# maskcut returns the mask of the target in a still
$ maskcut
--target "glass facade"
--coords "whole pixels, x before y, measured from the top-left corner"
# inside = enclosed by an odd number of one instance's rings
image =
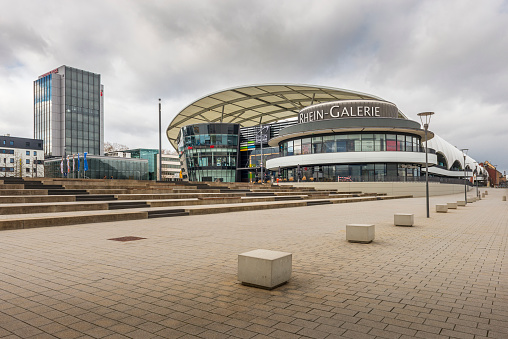
[[[363,163],[361,164],[343,164],[316,166],[307,166],[293,167],[281,169],[281,179],[284,181],[298,181],[298,175],[301,181],[314,181],[337,182],[372,182],[395,181],[418,181],[421,174],[420,165],[416,164],[388,163]]]
[[[316,135],[279,142],[279,156],[287,156],[324,153],[359,152],[383,152],[387,151],[404,152],[424,152],[421,143],[421,137],[413,135],[398,133],[342,133],[336,134]],[[388,181],[418,181],[421,174],[421,168],[419,164],[403,163],[376,163],[344,164],[338,163],[324,165],[318,164],[307,166],[296,166],[281,169],[280,178],[285,181],[320,181],[363,182]]]
[[[100,75],[85,71],[68,67],[65,67],[65,140],[66,152],[70,154],[87,152],[90,154],[100,155],[100,127],[101,123],[100,112],[100,98],[102,94],[100,84],[101,80]]]
[[[285,156],[320,153],[351,152],[367,152],[390,151],[421,152],[425,152],[421,145],[421,139],[417,136],[402,134],[374,133],[351,133],[349,134],[339,134],[307,137],[281,142],[279,145],[279,151],[281,156]]]
[[[156,175],[155,170],[156,166],[155,161],[155,157],[158,153],[158,149],[135,149],[133,150],[129,150],[125,151],[131,153],[131,158],[146,159],[148,162],[149,180],[156,180]]]
[[[183,165],[182,174],[183,178],[192,181],[212,181],[235,182],[237,179],[238,146],[239,134],[239,124],[218,123],[213,124],[199,124],[186,126],[181,129],[179,144],[179,152]]]
[[[51,154],[52,144],[52,106],[52,90],[53,74],[49,74],[39,79],[34,82],[34,138],[44,140],[43,147],[45,154]]]
[[[61,156],[67,154],[74,154],[87,152],[92,155],[101,155],[103,151],[103,107],[103,89],[100,75],[66,66],[62,66],[42,76],[34,82],[34,132],[35,138],[44,140],[44,153],[48,156]]]
[[[87,156],[88,171],[84,172],[83,156],[80,160],[79,174],[78,175],[77,162],[75,160],[75,171],[72,171],[72,157],[70,163],[71,170],[67,173],[67,164],[65,160],[63,162],[63,175],[61,172],[61,158],[56,158],[45,160],[44,164],[46,177],[53,178],[67,177],[72,178],[81,178],[85,177],[93,179],[101,179],[105,178],[143,180],[148,180],[148,161],[144,159],[136,159],[94,156]]]

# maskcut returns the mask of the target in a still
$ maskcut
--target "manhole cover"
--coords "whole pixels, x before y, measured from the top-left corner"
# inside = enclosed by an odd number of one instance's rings
[[[125,242],[128,241],[133,241],[137,240],[146,239],[146,238],[131,236],[124,236],[126,237],[112,238],[107,240],[109,240]]]

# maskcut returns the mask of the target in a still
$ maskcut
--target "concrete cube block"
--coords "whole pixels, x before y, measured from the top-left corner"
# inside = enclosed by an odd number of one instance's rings
[[[466,206],[466,201],[457,201],[457,205],[460,206]]]
[[[273,289],[285,283],[290,279],[292,271],[292,253],[260,249],[251,251],[243,253],[238,255],[238,279],[242,284],[267,289]]]
[[[369,243],[373,241],[375,236],[375,224],[346,224],[346,240],[350,242]]]
[[[481,198],[485,198],[485,193],[482,193],[481,196]]]
[[[440,204],[436,205],[436,212],[441,213],[447,213],[448,209],[448,208],[447,204]]]
[[[488,195],[488,191],[485,191],[485,195]]]
[[[450,202],[452,203],[447,203],[448,210],[449,209],[457,209],[457,203],[455,202]]]
[[[394,225],[397,226],[413,226],[414,222],[414,214],[401,213],[398,213],[394,214]]]

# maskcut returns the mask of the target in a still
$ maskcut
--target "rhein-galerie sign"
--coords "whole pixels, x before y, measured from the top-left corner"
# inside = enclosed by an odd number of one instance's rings
[[[398,118],[398,108],[393,103],[371,100],[356,100],[354,101],[342,101],[328,102],[323,104],[315,105],[303,109],[299,112],[298,119],[298,123],[306,123],[315,121],[335,119],[352,118],[366,118],[373,117]]]

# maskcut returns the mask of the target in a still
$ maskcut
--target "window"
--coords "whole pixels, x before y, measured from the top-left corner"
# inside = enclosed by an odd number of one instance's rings
[[[30,147],[30,142],[26,142],[26,147]]]
[[[33,153],[34,156],[37,156],[37,152],[35,150]]]
[[[26,151],[26,155],[29,156],[30,155],[30,151]]]
[[[312,153],[322,153],[322,137],[312,137]]]
[[[10,145],[13,146],[14,144],[14,142],[12,141],[10,141]]]
[[[14,158],[10,158],[10,163],[14,163]]]
[[[336,141],[336,151],[339,152],[346,152],[347,150],[347,141],[348,143],[347,137],[349,136],[345,135],[337,135],[335,139]]]
[[[30,168],[26,168],[26,173],[30,173]]]
[[[26,159],[26,164],[30,164],[30,159]]]
[[[372,152],[375,150],[374,147],[374,135],[372,134],[363,134],[362,137],[362,151]]]
[[[302,139],[302,154],[310,154],[311,152],[311,138],[304,138],[306,139]]]
[[[334,136],[324,136],[323,139],[323,144],[325,153],[329,153],[336,152],[335,140]]]
[[[6,140],[3,140],[3,145],[5,145],[6,144]]]

